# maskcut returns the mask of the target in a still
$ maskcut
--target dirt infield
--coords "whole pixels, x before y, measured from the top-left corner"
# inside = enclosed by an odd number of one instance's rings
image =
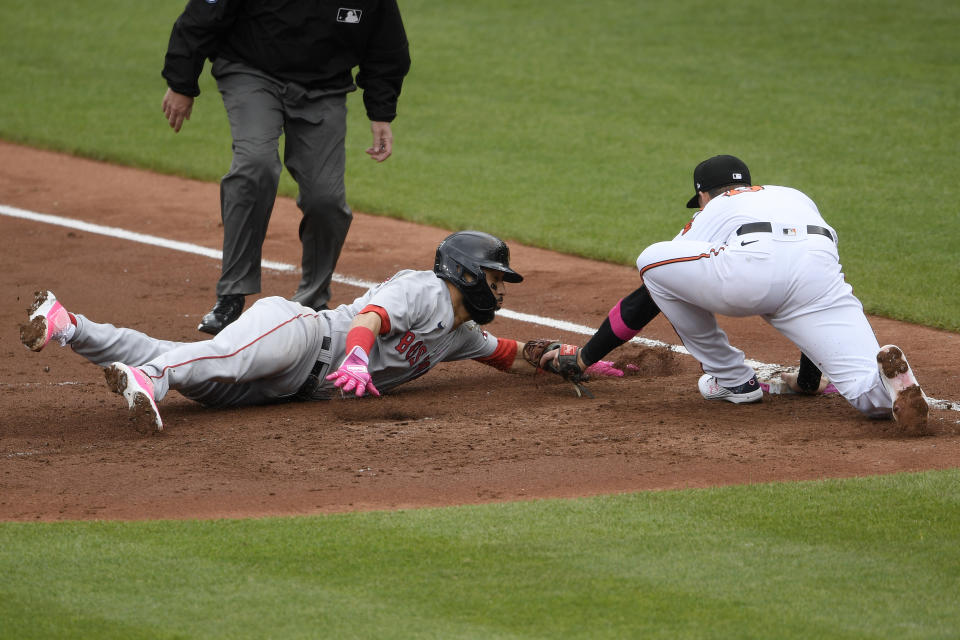
[[[20,346],[17,329],[37,287],[52,289],[70,310],[173,340],[203,339],[194,327],[212,302],[220,265],[216,260],[83,231],[0,215],[4,262],[0,280],[0,516],[1,520],[120,519],[241,517],[432,506],[784,480],[812,479],[955,467],[960,459],[960,412],[942,409],[931,411],[932,436],[915,438],[900,436],[891,422],[866,420],[840,398],[769,395],[757,406],[704,402],[695,387],[700,367],[688,355],[630,345],[610,355],[640,368],[633,376],[591,382],[595,400],[578,399],[570,386],[554,378],[507,375],[473,362],[443,364],[429,374],[383,398],[225,410],[207,410],[173,393],[161,404],[167,431],[145,438],[126,427],[123,401],[106,389],[100,369],[55,344],[37,355]],[[217,185],[157,175],[0,143],[0,204],[217,248],[222,244]],[[615,302],[638,285],[635,269],[568,257],[511,243],[514,265],[527,282],[508,288],[508,309],[595,327]],[[337,273],[378,282],[401,268],[431,268],[434,249],[447,231],[357,213]],[[960,401],[960,335],[871,317],[880,342],[903,346],[929,397]],[[791,344],[758,319],[721,321],[732,342],[757,361],[795,366],[799,355]],[[263,257],[292,265],[299,262],[298,211],[290,199],[278,200]],[[500,317],[489,328],[494,334],[522,339],[554,335],[581,344],[585,337]],[[266,271],[261,295],[289,295],[295,290],[297,274]],[[676,344],[671,327],[660,316],[644,332],[643,336]],[[351,301],[361,289],[336,284],[333,303]]]

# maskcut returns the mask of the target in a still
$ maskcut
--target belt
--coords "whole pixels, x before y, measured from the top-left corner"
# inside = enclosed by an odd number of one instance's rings
[[[291,399],[298,400],[308,400],[312,399],[314,393],[321,383],[321,375],[330,362],[325,361],[321,358],[315,362],[308,377],[296,392],[292,395]],[[331,338],[325,335],[322,340],[321,352],[328,352],[331,345]]]
[[[742,235],[750,233],[762,232],[773,233],[772,224],[769,222],[756,222],[742,225],[736,230],[736,235]],[[815,225],[807,225],[806,230],[808,234],[817,234],[825,236],[831,239],[832,242],[836,240],[829,229]]]

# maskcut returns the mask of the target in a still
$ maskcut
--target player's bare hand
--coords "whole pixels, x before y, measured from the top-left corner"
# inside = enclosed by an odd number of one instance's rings
[[[556,372],[558,371],[559,356],[561,355],[561,348],[565,346],[569,347],[568,351],[575,349],[576,359],[574,363],[568,362],[567,364],[574,364],[581,371],[585,372],[587,368],[584,364],[580,355],[581,349],[568,345],[562,345],[558,344],[556,347],[545,351],[539,360],[539,368],[549,371]]]
[[[386,122],[371,121],[371,129],[373,136],[373,144],[365,151],[370,157],[378,162],[382,162],[391,156],[392,152],[393,138],[390,124]]]
[[[559,353],[559,348],[555,348],[543,353],[537,364],[537,368],[546,370],[550,370],[552,364],[554,364]]]
[[[182,127],[184,121],[190,119],[191,114],[194,101],[193,97],[184,95],[168,89],[162,101],[162,109],[171,127],[175,132],[179,132]]]
[[[811,391],[805,390],[798,384],[798,374],[793,372],[785,372],[780,375],[782,379],[790,390],[794,393],[808,395],[816,395],[824,393],[830,382],[825,376],[821,378],[817,389]]]

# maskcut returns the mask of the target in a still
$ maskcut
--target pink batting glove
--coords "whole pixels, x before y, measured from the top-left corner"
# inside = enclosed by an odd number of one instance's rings
[[[337,371],[326,376],[326,380],[334,380],[334,386],[345,392],[355,391],[356,397],[362,397],[367,390],[374,396],[380,396],[380,392],[375,387],[368,369],[369,359],[367,355],[359,346],[355,346],[345,359]]]
[[[586,368],[585,373],[594,376],[619,377],[624,377],[624,371],[613,366],[615,362],[601,360]]]

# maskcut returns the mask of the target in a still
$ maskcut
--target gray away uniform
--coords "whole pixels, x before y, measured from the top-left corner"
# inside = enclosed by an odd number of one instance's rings
[[[385,309],[391,324],[388,333],[378,336],[370,355],[368,368],[375,386],[383,392],[422,375],[439,362],[488,357],[496,351],[497,339],[471,321],[451,330],[454,320],[453,306],[446,284],[431,271],[403,270],[347,305],[319,312],[281,297],[269,297],[259,300],[213,339],[190,343],[159,340],[137,331],[94,322],[76,313],[77,329],[70,345],[75,352],[102,367],[118,361],[141,369],[152,381],[157,402],[172,388],[203,405],[219,407],[269,403],[289,399],[324,399],[340,392],[324,377],[336,369],[344,358],[346,337],[354,317],[370,304]]]

